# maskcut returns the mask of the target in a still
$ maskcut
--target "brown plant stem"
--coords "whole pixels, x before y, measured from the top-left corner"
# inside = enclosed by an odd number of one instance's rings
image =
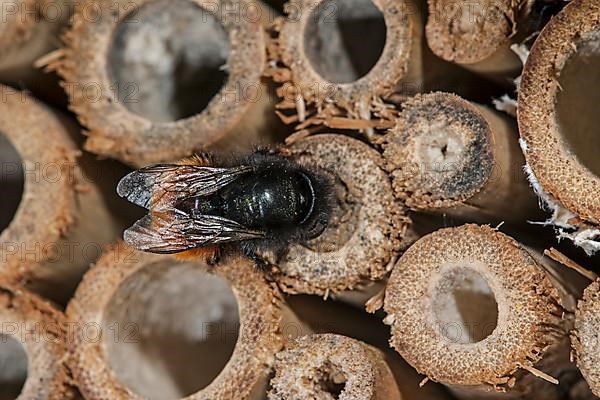
[[[384,321],[391,325],[392,335],[391,344],[412,366],[432,380],[446,384],[461,398],[479,398],[562,399],[564,390],[571,391],[567,376],[578,374],[576,368],[569,360],[568,333],[572,327],[572,315],[575,303],[573,295],[560,281],[560,276],[548,265],[538,263],[532,255],[511,238],[487,226],[465,225],[461,227],[442,229],[422,238],[404,253],[394,268],[386,289],[384,307],[388,315]]]
[[[382,324],[379,316],[368,314],[354,306],[330,299],[324,301],[316,296],[302,295],[286,296],[286,301],[298,317],[317,333],[332,333],[357,339],[377,348],[385,353],[385,359],[393,374],[399,389],[404,398],[419,400],[447,400],[451,398],[442,385],[434,382],[430,382],[420,388],[419,384],[424,378],[401,358],[399,354],[389,347],[389,328]]]
[[[388,177],[381,168],[383,160],[377,152],[362,142],[343,135],[321,134],[298,141],[289,147],[290,157],[299,162],[316,167],[323,171],[333,185],[333,206],[328,226],[319,237],[303,244],[292,244],[283,258],[278,260],[271,254],[266,254],[267,259],[279,267],[280,273],[276,278],[278,284],[285,292],[319,294],[323,296],[344,290],[354,289],[358,286],[380,279],[386,274],[389,262],[400,250],[409,222],[400,205],[394,200]]]
[[[269,88],[260,80],[266,60],[263,24],[268,7],[248,0],[219,0],[215,2],[196,0],[127,1],[94,0],[77,6],[70,30],[64,35],[65,47],[48,68],[57,70],[63,79],[62,83],[70,98],[70,106],[87,130],[86,149],[98,154],[117,158],[133,166],[181,158],[201,150],[246,150],[257,144],[275,142],[282,135],[282,126],[272,111],[273,101]],[[87,17],[90,8],[97,9],[98,18]]]
[[[395,124],[381,140],[386,169],[390,173],[396,197],[412,209],[432,212],[483,221],[491,217],[495,220],[521,221],[536,216],[537,203],[522,170],[524,161],[517,142],[516,126],[510,119],[486,107],[469,102],[453,94],[437,92],[429,94],[418,95],[401,104],[401,113],[396,117]]]
[[[67,332],[65,330],[64,315],[49,303],[24,289],[2,280],[0,284],[0,314],[1,330],[0,357],[3,366],[0,372],[0,397],[20,400],[65,400],[75,398],[75,392],[69,372],[65,365]]]
[[[591,390],[596,396],[600,396],[600,370],[598,367],[600,364],[600,356],[598,344],[598,332],[600,328],[600,281],[597,280],[587,287],[582,298],[578,303],[575,321],[575,326],[571,338],[575,356],[578,366],[586,380]]]
[[[525,38],[520,21],[528,17],[531,6],[527,0],[485,0],[474,2],[466,2],[454,0],[428,0],[429,12],[425,31],[428,45],[436,55],[445,60],[456,63],[475,72],[494,78],[505,78],[517,75],[522,65],[520,59],[510,48],[511,44],[517,42],[518,38]],[[518,27],[519,36],[515,38]]]
[[[383,0],[357,0],[338,2],[331,0],[292,0],[285,5],[286,16],[276,20],[272,28],[272,39],[268,47],[269,67],[265,73],[280,85],[276,91],[281,100],[277,108],[288,114],[280,114],[286,123],[295,123],[298,130],[319,125],[334,127],[336,117],[345,119],[343,126],[353,130],[352,119],[370,120],[376,118],[374,112],[383,98],[396,91],[415,93],[421,89],[423,83],[421,59],[421,14],[412,2]]]
[[[344,336],[332,334],[319,334],[300,337],[276,355],[275,376],[271,381],[270,400],[336,399],[345,400],[401,400],[401,396],[393,376],[380,351],[360,341]]]
[[[62,303],[84,272],[100,253],[101,247],[118,235],[118,226],[107,208],[95,182],[87,179],[80,167],[80,154],[72,138],[76,131],[76,125],[64,116],[40,103],[25,93],[6,86],[0,86],[0,92],[4,99],[0,104],[0,135],[2,139],[2,176],[5,206],[0,212],[3,222],[0,235],[0,275],[9,281],[28,286]]]
[[[190,399],[263,399],[266,379],[275,354],[283,344],[284,337],[307,333],[301,326],[295,327],[282,321],[282,303],[277,291],[247,259],[232,256],[213,268],[200,261],[178,259],[170,256],[137,252],[120,243],[107,250],[98,263],[87,273],[67,309],[67,320],[76,326],[94,326],[97,340],[90,340],[85,331],[77,333],[70,344],[70,366],[77,384],[86,398],[137,399],[185,398]]]
[[[2,19],[0,23],[0,82],[27,88],[45,99],[57,102],[61,102],[63,94],[59,87],[57,77],[48,75],[37,69],[35,63],[37,59],[56,49],[60,42],[59,37],[61,30],[66,27],[73,10],[73,2],[66,0],[13,0],[2,3]]]
[[[600,250],[600,205],[598,201],[600,190],[600,166],[597,155],[600,149],[597,138],[598,113],[596,105],[600,101],[600,97],[597,87],[600,82],[600,5],[596,0],[572,1],[554,18],[545,27],[534,44],[525,65],[520,87],[518,102],[518,118],[522,149],[525,155],[530,180],[541,200],[553,215],[547,222],[558,227],[558,237],[567,237],[590,254]]]

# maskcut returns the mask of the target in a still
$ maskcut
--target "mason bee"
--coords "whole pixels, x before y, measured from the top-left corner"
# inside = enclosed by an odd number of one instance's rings
[[[149,213],[124,232],[124,239],[127,244],[139,250],[156,253],[177,253],[184,257],[205,257],[209,263],[216,263],[222,249],[236,246],[246,255],[263,267],[266,263],[257,255],[258,251],[271,250],[280,256],[290,243],[313,239],[322,233],[328,223],[330,211],[330,183],[320,171],[297,163],[275,150],[258,150],[250,155],[232,160],[219,162],[209,155],[198,155],[174,164],[163,164],[151,165],[132,172],[122,178],[117,187],[117,193],[131,202],[147,209]]]

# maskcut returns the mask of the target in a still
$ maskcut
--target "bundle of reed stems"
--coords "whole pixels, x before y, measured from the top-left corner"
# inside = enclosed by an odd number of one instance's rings
[[[600,319],[600,178],[598,121],[600,96],[600,2],[591,0],[481,0],[95,0],[16,0],[0,2],[0,361],[0,400],[88,399],[291,400],[442,400],[465,399],[591,400],[600,397],[600,356],[597,343]],[[214,257],[200,257],[200,252],[153,254],[136,250],[123,241],[123,232],[145,213],[116,194],[117,182],[135,167],[194,158],[199,170],[228,157],[237,160],[256,149],[318,172],[327,194],[315,201],[326,203],[327,224],[315,238],[286,244],[284,251],[266,246],[240,252],[224,246]]]

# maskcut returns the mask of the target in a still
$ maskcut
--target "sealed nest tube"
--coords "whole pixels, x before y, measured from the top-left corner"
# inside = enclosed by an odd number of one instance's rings
[[[395,265],[386,289],[384,307],[388,317],[383,321],[391,325],[391,345],[418,371],[434,381],[444,383],[462,398],[470,398],[514,396],[526,398],[562,399],[564,389],[556,378],[577,371],[569,360],[568,333],[573,323],[564,317],[567,309],[574,308],[574,299],[545,265],[538,263],[534,257],[513,239],[487,226],[465,225],[461,227],[441,229],[422,238],[407,250]]]
[[[518,20],[528,15],[533,2],[522,0],[488,0],[472,2],[466,2],[458,0],[428,0],[429,13],[425,31],[428,46],[437,56],[445,60],[456,63],[466,68],[491,76],[498,76],[515,74],[520,70],[521,64],[518,56],[510,50],[510,45],[516,41],[514,37],[517,32],[522,33],[522,26],[517,26]]]
[[[269,66],[265,73],[280,85],[276,91],[281,100],[277,107],[283,120],[289,123],[297,123],[296,129],[317,128],[322,125],[352,129],[353,124],[348,125],[335,120],[357,119],[366,120],[376,119],[374,113],[381,103],[381,99],[396,91],[415,92],[421,88],[419,15],[408,2],[391,0],[357,0],[347,1],[325,0],[294,0],[285,5],[287,16],[276,20],[271,30],[273,37],[268,47]]]
[[[547,222],[557,227],[559,237],[567,237],[590,254],[600,250],[600,204],[597,197],[600,192],[600,163],[597,155],[600,150],[600,142],[597,135],[600,74],[600,5],[596,0],[571,1],[542,31],[531,50],[522,77],[518,100],[518,118],[522,149],[526,158],[530,181],[546,208],[554,214]]]
[[[319,134],[300,140],[289,147],[290,158],[298,162],[313,166],[323,171],[333,186],[333,205],[328,226],[320,236],[305,243],[292,244],[282,259],[275,259],[273,254],[264,254],[268,261],[278,266],[280,271],[275,278],[282,290],[291,293],[303,293],[324,295],[354,288],[372,281],[381,279],[388,271],[389,264],[399,252],[409,224],[401,206],[394,200],[388,176],[382,169],[382,158],[376,151],[361,141],[346,136],[333,134]]]
[[[275,375],[271,381],[271,389],[268,395],[269,400],[388,400],[398,400],[402,398],[392,373],[380,351],[358,340],[335,334],[317,334],[298,338],[284,350],[276,354]]]
[[[64,322],[64,315],[50,304],[32,293],[4,281],[0,281],[0,363],[3,367],[0,371],[0,398],[6,400],[65,400],[75,398],[75,391],[69,371],[65,364],[68,337]]]
[[[537,202],[522,170],[524,160],[517,142],[518,137],[516,124],[507,117],[482,105],[476,104],[449,93],[435,92],[412,97],[401,104],[401,111],[395,119],[395,125],[377,140],[383,148],[385,168],[390,175],[395,196],[409,207],[415,210],[448,214],[482,221],[501,220],[519,221],[537,215]]]
[[[118,243],[106,252],[96,265],[87,273],[67,309],[67,322],[79,327],[71,342],[69,364],[76,383],[86,398],[139,399],[257,399],[264,393],[268,373],[275,354],[283,345],[281,304],[278,292],[246,258],[230,258],[215,268],[208,267],[205,263],[181,260],[171,256],[142,253]]]
[[[57,70],[63,79],[62,84],[70,98],[70,106],[87,130],[86,149],[97,154],[114,157],[135,166],[181,158],[201,149],[244,149],[261,142],[270,143],[278,133],[276,116],[271,112],[272,98],[261,77],[266,60],[264,28],[261,24],[262,4],[245,0],[225,0],[214,2],[197,0],[117,1],[96,0],[77,5],[70,29],[64,35],[66,45],[48,67]]]

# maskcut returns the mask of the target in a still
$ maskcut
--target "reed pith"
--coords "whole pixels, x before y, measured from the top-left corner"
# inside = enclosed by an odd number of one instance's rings
[[[117,158],[133,166],[181,158],[201,150],[245,150],[256,144],[273,142],[281,132],[280,122],[271,110],[274,99],[261,78],[266,59],[265,50],[265,35],[261,18],[247,10],[261,9],[260,15],[266,14],[267,6],[247,0],[220,0],[216,2],[197,0],[158,1],[96,0],[77,7],[70,28],[64,35],[65,46],[60,55],[49,67],[56,70],[63,77],[62,84],[70,98],[70,106],[87,130],[86,149],[97,154]],[[87,17],[90,8],[97,9],[98,18]]]
[[[401,111],[395,120],[395,124],[381,139],[386,169],[390,174],[395,195],[410,208],[479,219],[487,218],[521,220],[535,214],[538,204],[521,169],[524,161],[518,145],[516,126],[510,119],[484,106],[472,103],[452,94],[436,92],[428,94],[414,96],[401,104]]]
[[[513,239],[487,226],[465,225],[461,227],[441,229],[422,238],[404,253],[393,269],[385,294],[384,309],[388,315],[384,321],[391,325],[392,337],[390,343],[412,366],[431,380],[446,384],[461,398],[479,398],[485,393],[490,397],[517,396],[532,398],[532,393],[545,399],[560,399],[564,389],[556,378],[564,376],[566,371],[575,372],[576,368],[569,360],[568,332],[572,327],[572,320],[564,316],[573,312],[574,298],[551,273],[550,269],[536,261],[532,255]]]
[[[141,398],[232,399],[259,399],[264,391],[264,385],[275,354],[283,345],[281,300],[277,291],[248,259],[231,257],[216,267],[210,267],[201,261],[183,260],[170,256],[137,252],[120,243],[108,249],[96,265],[87,273],[67,308],[67,321],[78,326],[96,327],[99,340],[86,340],[85,331],[75,336],[70,343],[69,365],[82,395],[91,398],[137,399]],[[202,361],[210,356],[210,364]]]
[[[264,73],[279,84],[277,93],[281,100],[277,107],[283,120],[294,125],[297,130],[314,129],[325,126],[353,129],[354,124],[348,119],[377,120],[376,111],[381,105],[381,99],[395,92],[416,93],[422,86],[420,15],[410,2],[385,0],[354,0],[350,2],[336,3],[330,0],[293,0],[285,5],[286,16],[277,18],[271,29],[273,37],[268,45],[269,66]],[[344,31],[340,26],[360,23],[372,25],[354,27],[355,35],[368,29],[371,35],[346,39],[349,30]],[[366,43],[361,48],[345,47],[344,43]]]
[[[579,301],[576,314],[575,323],[575,328],[572,334],[572,344],[576,358],[577,364],[592,391],[596,396],[600,396],[600,371],[598,367],[600,364],[600,355],[598,343],[598,332],[600,328],[600,281],[597,280],[585,290],[583,298]]]
[[[271,381],[270,400],[300,400],[338,398],[342,400],[398,400],[402,398],[390,369],[379,350],[360,341],[346,336],[331,334],[316,334],[299,338],[276,355],[275,367],[275,375]]]
[[[22,180],[23,186],[20,201],[6,228],[0,232],[2,247],[0,254],[0,276],[15,283],[34,286],[35,291],[51,291],[53,296],[60,297],[71,288],[100,252],[100,247],[112,240],[118,229],[107,209],[95,184],[85,177],[78,164],[80,153],[72,138],[76,131],[76,125],[64,116],[40,103],[25,93],[5,86],[0,86],[4,101],[0,102],[0,133],[12,144],[20,160],[3,161],[3,174],[11,174],[14,167],[15,181]]]
[[[525,155],[530,180],[536,192],[552,215],[547,222],[558,227],[558,237],[567,237],[590,254],[600,249],[600,228],[600,204],[597,197],[600,192],[600,166],[597,155],[599,150],[597,136],[598,115],[596,106],[600,99],[597,88],[600,78],[599,46],[600,40],[600,4],[596,1],[572,1],[547,24],[532,47],[523,71],[518,98],[518,118],[522,149]]]
[[[294,143],[289,149],[291,159],[321,169],[333,185],[333,204],[330,220],[326,229],[319,237],[304,244],[292,244],[281,260],[275,260],[271,254],[266,255],[272,263],[279,267],[281,273],[275,277],[282,290],[291,293],[307,293],[324,295],[344,290],[353,289],[362,284],[381,279],[387,272],[388,264],[400,249],[409,223],[402,207],[394,200],[389,180],[382,168],[382,158],[375,150],[362,142],[344,135],[328,134],[318,134]]]
[[[43,400],[63,400],[75,398],[75,392],[69,370],[65,365],[67,333],[64,323],[64,315],[49,303],[24,289],[2,280],[0,286],[0,313],[2,342],[0,348],[3,364],[2,373],[3,381],[2,393],[5,397],[15,389],[16,400],[38,399]],[[20,374],[26,375],[22,389],[11,388],[10,384],[13,379],[18,378]],[[21,360],[19,356],[19,347],[24,351],[26,360]]]

